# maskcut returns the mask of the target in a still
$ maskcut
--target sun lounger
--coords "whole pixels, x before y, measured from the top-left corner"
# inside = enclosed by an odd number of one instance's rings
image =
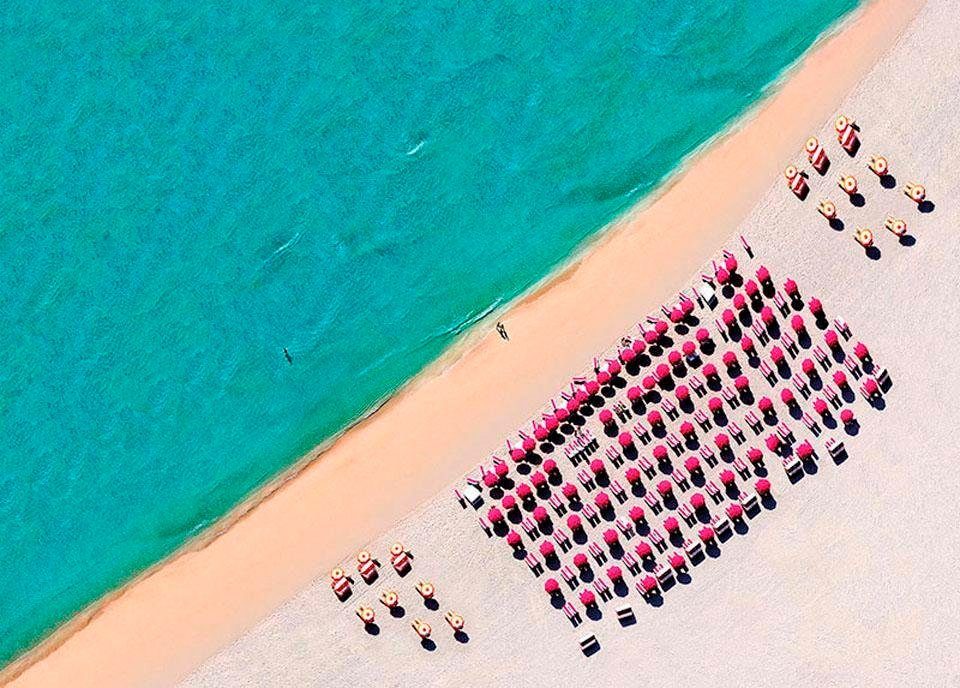
[[[790,309],[782,293],[778,289],[774,295],[773,299],[774,303],[782,315],[786,315],[789,313]]]
[[[478,488],[472,485],[468,485],[463,491],[463,496],[466,501],[475,508],[479,508],[483,502],[482,494]]]
[[[486,534],[488,537],[492,535],[492,529],[490,524],[484,516],[478,516],[478,522],[481,528]]]
[[[634,528],[631,521],[620,518],[618,518],[615,523],[619,531],[627,540],[634,536]]]
[[[655,549],[661,553],[667,549],[667,545],[662,534],[656,528],[652,528],[649,534],[649,538]]]
[[[833,322],[834,327],[845,339],[849,339],[851,336],[851,332],[848,325],[845,320],[840,317],[836,317]]]
[[[881,367],[874,370],[874,375],[879,387],[882,392],[888,391],[891,386],[891,380],[889,374],[889,372],[886,367]]]
[[[720,320],[714,318],[714,323],[719,335],[723,341],[730,341],[727,333],[727,329]]]
[[[582,651],[585,655],[589,655],[595,652],[600,648],[599,643],[595,635],[591,634],[581,638],[579,642]]]
[[[453,491],[454,495],[461,507],[465,509],[467,505],[466,499],[460,490],[454,487]]]
[[[702,303],[708,306],[712,309],[717,303],[716,290],[709,284],[705,282],[697,287],[696,291]]]
[[[607,555],[597,542],[590,542],[588,545],[588,551],[595,561],[597,565],[603,565],[607,560]]]
[[[721,537],[724,537],[731,532],[731,523],[727,515],[722,513],[718,513],[711,518],[711,526],[717,535]]]
[[[597,596],[604,602],[609,601],[613,596],[606,581],[601,577],[598,576],[593,582],[592,586]]]
[[[674,420],[680,415],[674,403],[669,399],[665,399],[661,402],[660,407],[664,415],[670,420]]]
[[[660,565],[657,565],[654,569],[653,573],[661,587],[662,588],[667,588],[675,583],[675,573],[672,567]]]
[[[651,491],[647,491],[644,496],[644,500],[647,506],[649,507],[653,514],[659,514],[662,509],[662,505],[656,495]]]
[[[766,330],[760,320],[755,320],[751,327],[754,337],[758,343],[765,346],[768,342],[769,338]]]
[[[705,383],[699,375],[693,374],[689,379],[689,385],[699,397],[703,397],[706,393]]]
[[[821,346],[817,345],[813,350],[814,357],[821,366],[827,371],[833,363],[827,354]]]
[[[639,442],[645,445],[649,443],[651,439],[650,431],[642,421],[637,421],[634,425],[632,429],[633,434]]]
[[[831,384],[828,383],[823,386],[823,391],[829,403],[837,409],[842,406],[842,401],[837,391]]]
[[[802,473],[802,465],[800,460],[794,455],[782,458],[782,463],[785,471],[788,477],[793,477]]]
[[[528,552],[524,560],[535,577],[539,577],[543,572],[543,566],[536,554],[528,551]]]
[[[757,435],[761,434],[763,427],[759,418],[753,410],[749,410],[744,417],[752,431]]]
[[[693,562],[702,558],[703,552],[702,542],[699,540],[692,540],[688,539],[683,542],[684,551],[689,561]]]
[[[652,478],[656,475],[656,470],[655,468],[648,458],[644,456],[639,456],[637,462],[640,468],[646,476],[648,478]]]
[[[584,503],[580,513],[583,515],[592,526],[596,526],[600,521],[600,517],[592,505],[588,503]]]
[[[568,565],[561,566],[560,572],[561,576],[571,589],[575,589],[577,585],[577,577],[573,571]]]
[[[735,457],[733,464],[735,469],[742,479],[746,479],[750,477],[750,469],[741,457]]]
[[[706,413],[701,409],[697,409],[694,413],[694,418],[697,423],[702,431],[707,431],[712,427],[712,423]]]
[[[689,487],[689,476],[683,468],[678,466],[672,471],[671,476],[673,481],[681,491],[686,491]]]
[[[640,569],[640,564],[632,553],[626,550],[621,558],[621,561],[632,574],[636,574]]]
[[[785,443],[791,442],[794,437],[793,433],[789,426],[784,422],[780,422],[776,427],[776,431],[781,440]]]
[[[720,489],[715,482],[711,480],[706,483],[705,487],[708,494],[713,500],[716,503],[720,503],[723,498]]]
[[[666,438],[667,445],[678,455],[683,451],[681,442],[678,436],[674,433],[670,433]]]
[[[720,391],[721,395],[725,401],[729,404],[731,408],[736,408],[738,404],[736,393],[728,386],[724,386]]]
[[[551,494],[548,500],[548,503],[554,511],[557,516],[563,516],[567,510],[566,506],[557,494]]]
[[[831,438],[826,441],[825,446],[830,456],[835,459],[839,458],[845,455],[845,446],[843,441]]]
[[[805,425],[810,431],[810,432],[816,436],[819,435],[820,427],[816,420],[808,413],[804,412],[802,416],[802,420]]]
[[[711,447],[705,445],[700,448],[700,455],[703,460],[707,463],[708,467],[713,467],[717,465],[718,460],[715,453]]]
[[[690,505],[685,503],[679,505],[677,512],[688,526],[692,526],[695,522],[696,518]]]
[[[728,431],[731,437],[739,444],[743,444],[745,441],[745,437],[742,430],[738,424],[734,421],[730,421],[728,427]]]
[[[850,374],[856,379],[857,379],[861,376],[862,372],[858,363],[854,356],[846,356],[843,361],[845,366]]]
[[[566,602],[562,608],[566,616],[573,626],[579,625],[582,621],[581,617],[578,611],[573,607],[571,603]],[[596,641],[595,637],[589,636],[594,638],[594,642]]]
[[[809,388],[805,379],[800,373],[796,373],[792,378],[791,381],[794,387],[801,395],[805,399],[809,397],[810,393]]]
[[[618,621],[622,626],[627,626],[635,623],[636,617],[632,608],[630,605],[622,605],[616,609],[616,613]]]
[[[616,480],[613,480],[610,485],[612,493],[619,503],[624,503],[628,497],[626,492],[624,488],[620,482]]]
[[[779,342],[782,348],[793,357],[796,357],[798,350],[796,343],[792,335],[787,332],[783,332],[779,340]]]
[[[561,552],[567,552],[571,547],[568,534],[563,528],[557,527],[553,534],[553,539],[557,546],[560,548]]]
[[[739,498],[740,503],[746,513],[753,513],[758,507],[759,496],[755,492],[749,494],[741,492]]]

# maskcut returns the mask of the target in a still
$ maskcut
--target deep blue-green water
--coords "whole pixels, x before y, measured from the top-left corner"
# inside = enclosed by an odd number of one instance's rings
[[[587,3],[488,2],[247,2],[228,10],[202,3],[107,2],[95,3],[7,0],[0,8],[0,509],[0,661],[11,658],[74,612],[178,547],[311,447],[336,432],[418,371],[482,315],[519,294],[567,258],[578,245],[651,189],[686,155],[736,117],[831,24],[857,4],[856,0]]]

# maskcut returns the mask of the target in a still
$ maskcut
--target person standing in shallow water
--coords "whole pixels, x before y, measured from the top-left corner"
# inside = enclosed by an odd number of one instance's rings
[[[496,327],[497,331],[503,340],[509,341],[509,337],[505,327],[502,322],[498,321]]]

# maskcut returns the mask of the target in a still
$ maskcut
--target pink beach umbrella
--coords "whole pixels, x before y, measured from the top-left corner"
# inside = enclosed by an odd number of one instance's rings
[[[685,340],[682,345],[681,348],[683,355],[689,359],[689,358],[693,357],[696,352],[696,346],[693,341],[689,340]]]
[[[659,336],[655,330],[650,330],[645,332],[643,336],[646,343],[650,345],[656,344],[659,340]]]
[[[687,471],[691,473],[700,472],[700,463],[698,458],[692,456],[685,459],[684,465]]]
[[[679,523],[675,517],[669,516],[664,520],[663,525],[664,528],[667,532],[672,534],[678,532],[680,528]]]
[[[552,459],[546,459],[543,464],[543,469],[549,476],[557,472],[558,468],[556,461]]]
[[[500,523],[505,519],[502,513],[497,507],[491,507],[487,514],[487,518],[489,522],[495,525]]]
[[[545,592],[552,596],[560,591],[560,583],[554,578],[548,578],[544,583],[544,588]]]
[[[546,510],[543,506],[537,506],[533,511],[533,518],[537,523],[541,524],[549,520],[549,516]]]
[[[537,440],[542,442],[548,439],[550,433],[545,426],[538,424],[534,424],[533,429],[534,436]]]
[[[778,436],[774,434],[770,434],[766,439],[766,444],[769,450],[773,452],[777,452],[779,450],[781,442]]]
[[[702,509],[706,506],[705,498],[703,494],[699,492],[695,492],[690,499],[690,505],[694,510],[698,511]]]
[[[670,312],[670,321],[674,324],[678,324],[683,321],[684,317],[683,311],[678,307],[674,307]]]
[[[604,531],[603,536],[604,541],[608,546],[612,546],[618,543],[618,536],[616,531],[612,529],[608,529]]]
[[[661,462],[666,460],[668,456],[668,451],[666,445],[658,444],[654,446],[652,451],[652,455],[657,462]]]
[[[762,463],[763,459],[763,455],[761,450],[755,447],[753,447],[747,450],[747,457],[751,464],[756,465]]]
[[[613,412],[609,409],[604,409],[599,413],[598,417],[600,421],[603,425],[609,425],[613,423],[614,419]]]
[[[756,282],[752,279],[747,281],[744,285],[744,290],[749,298],[754,299],[759,293],[759,288]]]
[[[725,309],[722,314],[721,318],[724,325],[729,328],[736,322],[736,317],[734,313],[731,309]]]
[[[662,336],[666,334],[669,330],[669,326],[667,322],[663,320],[656,320],[658,321],[654,324],[654,328],[658,335]]]
[[[679,402],[684,402],[690,398],[690,393],[689,388],[685,385],[680,385],[676,388],[675,395]]]
[[[816,373],[816,367],[813,361],[809,358],[804,358],[801,363],[801,369],[803,373],[811,377]]]
[[[874,378],[868,378],[863,385],[864,390],[868,397],[872,397],[876,396],[879,392],[879,388],[878,384]]]
[[[567,517],[567,526],[573,531],[579,531],[582,527],[582,522],[580,518],[577,514],[572,514]]]
[[[792,278],[788,278],[784,283],[784,289],[787,294],[791,297],[796,297],[798,294],[798,287],[796,282]]]
[[[847,387],[847,378],[845,373],[841,369],[834,372],[832,379],[838,387],[843,388]]]
[[[728,449],[730,445],[730,440],[728,436],[724,433],[719,433],[714,437],[715,446],[722,451]]]
[[[737,390],[741,392],[745,391],[749,389],[749,382],[746,376],[740,375],[734,380],[734,385]]]
[[[796,451],[797,455],[800,459],[805,460],[809,458],[813,455],[814,451],[812,446],[809,441],[805,440],[797,446]]]
[[[805,324],[803,318],[799,314],[795,314],[791,319],[791,328],[797,333],[802,333],[806,331]]]
[[[816,317],[821,317],[823,314],[823,307],[822,303],[819,299],[815,298],[811,298],[808,303],[809,311]]]
[[[757,493],[762,496],[770,495],[771,485],[770,481],[764,478],[758,479],[755,484],[755,488]]]
[[[509,512],[517,507],[517,503],[514,495],[505,495],[501,501],[501,505],[503,509]]]
[[[813,403],[813,407],[816,413],[822,416],[828,415],[829,409],[828,405],[825,400],[821,398],[816,398]]]
[[[725,257],[724,266],[729,273],[733,273],[737,271],[738,267],[738,263],[736,257],[732,254],[730,254]]]
[[[795,397],[792,391],[788,388],[781,389],[781,400],[785,405],[790,406],[796,403]]]
[[[851,425],[855,421],[855,417],[853,411],[849,409],[843,409],[840,413],[840,419],[842,423],[846,426]]]
[[[689,421],[685,421],[681,423],[679,430],[683,437],[689,438],[695,435],[695,429],[693,424]]]
[[[686,566],[686,562],[684,557],[680,554],[678,552],[674,552],[669,556],[668,561],[670,566],[676,571],[682,570]]]
[[[580,602],[586,607],[592,606],[596,603],[595,594],[590,590],[582,590],[579,595]]]
[[[707,342],[711,339],[709,332],[706,328],[700,328],[695,332],[695,337],[697,341],[701,346]]]
[[[499,463],[495,465],[494,470],[495,474],[500,478],[504,478],[508,475],[509,471],[509,466],[505,463]]]
[[[548,540],[544,540],[539,546],[540,554],[546,558],[550,557],[555,556],[555,548],[552,542]]]
[[[716,366],[712,363],[708,363],[703,366],[702,371],[704,376],[709,379],[714,378],[718,375]]]
[[[741,293],[736,293],[733,299],[733,305],[736,310],[743,310],[747,307],[748,303],[745,295]]]
[[[643,378],[641,382],[643,388],[648,391],[653,389],[656,385],[656,379],[652,376],[648,375]]]
[[[773,409],[773,402],[769,397],[765,396],[759,399],[757,403],[758,409],[765,415],[770,413]]]
[[[525,452],[529,453],[533,451],[536,447],[536,441],[531,437],[522,435],[522,447]]]
[[[529,484],[524,483],[520,483],[516,488],[516,493],[518,497],[522,500],[526,500],[532,497],[532,490]]]
[[[643,395],[642,389],[638,386],[631,386],[627,392],[627,397],[630,402],[635,402],[641,399]]]
[[[546,428],[549,432],[556,430],[559,426],[559,419],[554,415],[544,415],[544,424]]]
[[[641,474],[639,470],[635,467],[631,467],[626,470],[625,475],[627,481],[632,485],[637,484],[641,479]]]
[[[581,405],[581,401],[575,396],[574,396],[567,400],[565,407],[569,413],[576,413],[579,409]]]
[[[722,359],[723,364],[728,368],[735,366],[738,362],[736,355],[733,351],[728,350],[723,354]]]
[[[486,472],[483,477],[483,482],[486,487],[491,488],[497,485],[499,481],[498,476],[493,472]]]
[[[611,501],[609,495],[605,492],[601,491],[595,496],[594,500],[595,504],[599,509],[604,510],[610,507]]]
[[[726,509],[727,516],[732,520],[736,521],[742,518],[743,513],[743,509],[741,505],[736,503],[731,503]]]
[[[735,476],[733,472],[729,469],[725,469],[720,473],[719,477],[722,483],[726,486],[732,485],[735,481]]]
[[[608,359],[607,372],[611,377],[615,377],[619,375],[622,371],[622,367],[619,361],[614,359]]]
[[[625,348],[618,353],[619,358],[624,364],[628,364],[636,358],[636,354],[632,348]]]
[[[514,530],[510,530],[506,537],[507,544],[512,547],[515,548],[519,547],[521,543],[521,538],[519,534]]]
[[[728,271],[723,268],[718,268],[715,274],[715,277],[719,285],[724,285],[728,283],[730,279],[730,275]]]
[[[608,384],[612,378],[611,374],[607,371],[600,371],[597,373],[596,380],[597,384],[601,386]]]
[[[652,426],[659,426],[663,425],[663,419],[661,413],[655,409],[650,411],[647,415],[647,419],[648,423]]]
[[[631,345],[632,350],[638,355],[644,353],[646,349],[646,342],[642,339],[635,339]]]
[[[563,485],[561,489],[562,493],[568,500],[576,497],[578,493],[576,486],[568,482]]]
[[[713,414],[717,414],[722,410],[723,406],[723,402],[721,398],[716,396],[712,396],[708,401],[708,408]]]
[[[746,336],[743,336],[740,342],[740,345],[743,352],[748,355],[752,355],[755,351],[755,346],[752,339]]]
[[[600,390],[600,383],[595,380],[588,380],[585,384],[585,389],[588,395],[593,396],[597,395]]]
[[[626,432],[619,434],[618,438],[618,442],[621,447],[625,448],[633,446],[633,440],[630,434]]]
[[[862,360],[869,358],[869,351],[865,344],[861,342],[857,342],[854,348],[854,355],[858,358]]]
[[[760,312],[760,318],[763,323],[768,326],[774,322],[775,318],[774,314],[772,310],[769,306],[764,306]]]
[[[695,309],[695,303],[690,299],[685,297],[680,300],[679,304],[681,309],[685,316],[689,316]]]
[[[657,589],[657,583],[656,579],[652,576],[647,575],[640,582],[640,586],[644,592],[648,594],[651,593]]]
[[[757,270],[756,273],[757,280],[762,284],[769,283],[771,279],[769,271],[766,267],[761,265]]]
[[[580,552],[575,555],[573,559],[574,566],[580,569],[586,568],[588,565],[588,560],[586,554]]]
[[[645,541],[641,541],[636,545],[635,550],[637,555],[644,559],[651,557],[653,553],[651,546]]]
[[[670,377],[670,368],[666,363],[661,363],[656,367],[655,371],[655,375],[658,380],[662,381]]]
[[[662,496],[666,496],[672,493],[672,487],[669,481],[665,480],[661,480],[657,485],[657,489],[658,493]]]
[[[628,516],[635,524],[643,521],[645,517],[643,508],[638,506],[634,506],[629,509]]]
[[[612,582],[616,583],[622,580],[623,576],[621,568],[617,565],[613,565],[607,569],[607,576]]]
[[[702,542],[707,543],[711,543],[714,539],[715,535],[713,529],[709,527],[703,527],[698,533],[699,536]]]
[[[839,338],[836,332],[832,329],[826,331],[824,335],[824,339],[829,348],[834,349],[839,348]]]
[[[667,354],[667,358],[669,365],[673,368],[679,367],[682,361],[682,356],[680,352],[676,350],[672,350]]]

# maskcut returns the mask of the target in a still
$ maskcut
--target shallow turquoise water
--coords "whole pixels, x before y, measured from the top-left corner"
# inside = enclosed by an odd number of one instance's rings
[[[535,283],[613,216],[642,197],[688,153],[740,113],[830,24],[857,4],[855,0],[593,3],[396,2],[365,10],[355,3],[245,3],[242,10],[135,2],[91,4],[8,1],[0,8],[0,496],[0,661],[10,658],[75,611],[170,552],[315,444],[331,435],[422,368],[472,322]]]

